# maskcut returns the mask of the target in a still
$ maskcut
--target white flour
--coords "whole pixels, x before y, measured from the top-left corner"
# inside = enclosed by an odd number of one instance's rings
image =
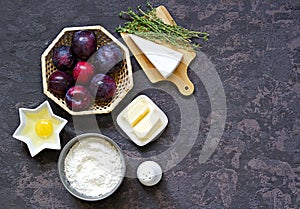
[[[104,139],[91,137],[76,143],[73,145],[66,157],[65,162],[65,173],[68,180],[70,184],[74,189],[83,194],[87,196],[95,196],[104,195],[112,190],[119,182],[121,178],[122,172],[122,164],[120,155],[114,146],[110,143]]]

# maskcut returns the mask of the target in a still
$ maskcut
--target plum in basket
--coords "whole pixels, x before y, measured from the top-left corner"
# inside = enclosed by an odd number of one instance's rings
[[[67,92],[65,98],[66,103],[69,109],[73,110],[74,111],[81,111],[86,110],[90,107],[92,99],[91,95],[87,88],[84,88],[86,87],[79,85],[78,85],[71,87]]]
[[[73,84],[74,83],[73,80],[72,76],[62,71],[55,71],[49,76],[48,83],[48,89],[54,93],[55,94],[60,95],[64,95],[67,91]]]
[[[60,70],[66,71],[67,70],[72,69],[75,63],[75,58],[70,47],[68,46],[60,46],[62,47],[57,47],[53,49],[52,55],[52,59],[55,66],[57,68]]]
[[[86,60],[96,51],[97,43],[96,37],[94,33],[94,32],[86,30],[82,30],[75,32],[75,33],[72,40],[72,45],[71,47],[72,51],[76,57],[82,60]]]
[[[76,81],[76,84],[88,85],[90,81],[93,77],[95,73],[95,70],[93,65],[87,62],[83,61],[78,61],[76,65],[73,70],[73,77]]]
[[[96,100],[101,101],[106,101],[110,99],[114,96],[116,89],[116,84],[115,80],[111,77],[107,75],[103,74],[96,74],[92,79],[89,87],[91,92],[94,97],[95,95]]]
[[[94,65],[96,69],[97,73],[107,74],[108,73],[114,73],[110,71],[114,70],[119,69],[121,61],[123,60],[123,56],[122,51],[120,47],[113,43],[112,43],[100,47],[90,58],[88,61]],[[114,67],[114,66],[118,66],[119,67]]]

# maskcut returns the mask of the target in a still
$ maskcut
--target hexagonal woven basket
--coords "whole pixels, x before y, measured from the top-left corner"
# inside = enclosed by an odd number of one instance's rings
[[[111,34],[105,29],[101,26],[98,25],[96,26],[72,27],[64,28],[53,41],[44,52],[41,57],[42,67],[43,90],[45,95],[51,99],[65,110],[72,115],[102,114],[106,113],[110,113],[125,96],[133,86],[132,68],[130,60],[130,55],[128,49],[119,41]],[[123,62],[119,70],[115,73],[114,78],[117,84],[117,88],[114,97],[110,100],[106,102],[99,102],[95,101],[93,105],[87,110],[83,111],[73,111],[67,107],[65,101],[64,96],[54,95],[48,88],[48,78],[53,72],[57,70],[54,65],[52,59],[52,52],[54,48],[64,45],[71,46],[73,35],[77,30],[90,30],[94,32],[97,38],[97,49],[102,46],[113,42],[121,48],[123,52]]]

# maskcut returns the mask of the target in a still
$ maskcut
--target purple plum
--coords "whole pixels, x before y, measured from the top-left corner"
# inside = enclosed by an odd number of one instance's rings
[[[74,84],[72,76],[62,71],[58,71],[60,70],[54,72],[49,76],[48,83],[48,89],[55,94],[60,95],[65,95],[65,94],[69,88]]]
[[[90,107],[92,99],[91,95],[87,88],[84,88],[86,87],[79,85],[78,85],[71,87],[67,92],[65,98],[66,103],[69,108],[74,111],[81,111],[86,110]]]
[[[89,86],[91,92],[94,97],[95,95],[96,100],[101,101],[107,101],[113,97],[115,93],[116,89],[116,84],[115,80],[111,77],[107,75],[103,74],[96,74],[92,79]]]
[[[70,47],[68,46],[60,46],[62,47],[57,47],[53,49],[52,55],[52,59],[55,66],[57,68],[60,70],[61,70],[65,71],[73,68],[76,60],[74,56]]]
[[[100,47],[90,58],[88,61],[90,62],[95,66],[97,73],[107,74],[108,72],[112,73],[111,72],[113,68],[113,71],[119,69],[121,61],[123,61],[123,54],[121,48],[117,45],[113,43],[112,43]],[[119,66],[115,68],[114,66]]]
[[[96,37],[94,33],[94,32],[86,30],[82,30],[75,32],[74,36],[73,36],[71,49],[75,56],[80,59],[85,61],[88,60],[91,55],[96,51],[97,43]]]

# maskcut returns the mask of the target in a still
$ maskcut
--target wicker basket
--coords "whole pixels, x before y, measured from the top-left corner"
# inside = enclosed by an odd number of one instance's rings
[[[119,41],[111,34],[105,29],[101,26],[86,26],[84,27],[74,27],[64,28],[58,35],[44,52],[41,57],[42,67],[43,89],[45,95],[46,95],[55,102],[59,105],[65,110],[72,115],[102,114],[106,113],[110,113],[125,96],[133,86],[132,68],[130,60],[130,55],[128,49]],[[64,45],[71,46],[72,39],[74,32],[80,30],[90,30],[94,32],[97,38],[97,49],[101,46],[113,42],[116,44],[122,49],[123,53],[123,62],[120,68],[114,76],[117,86],[116,92],[114,96],[110,101],[106,102],[95,102],[88,110],[75,112],[68,108],[64,100],[64,96],[60,96],[56,95],[49,91],[48,86],[48,78],[53,72],[57,70],[54,65],[52,59],[52,50],[56,47]]]

